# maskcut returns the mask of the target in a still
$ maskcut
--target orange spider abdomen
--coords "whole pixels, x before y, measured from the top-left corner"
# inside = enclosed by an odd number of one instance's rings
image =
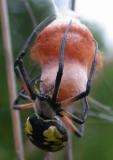
[[[90,31],[82,24],[76,20],[72,20],[72,23],[69,30],[67,35],[67,39],[65,49],[64,67],[62,80],[61,83],[58,95],[58,100],[61,101],[76,95],[85,90],[88,77],[88,73],[90,69],[95,52],[95,43],[92,35]],[[35,62],[40,64],[42,70],[41,79],[44,82],[40,84],[41,91],[46,92],[50,91],[54,86],[55,81],[58,68],[60,53],[60,47],[63,36],[70,21],[61,19],[56,19],[56,20],[43,30],[36,39],[32,47],[31,52],[31,56],[32,58]]]

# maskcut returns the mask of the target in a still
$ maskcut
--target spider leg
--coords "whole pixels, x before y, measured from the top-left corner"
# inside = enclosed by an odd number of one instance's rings
[[[19,92],[17,97],[15,101],[14,102],[13,108],[19,110],[32,109],[33,107],[33,103],[30,96],[24,94],[25,91],[23,90],[25,89],[21,89]],[[19,104],[20,99],[22,99],[29,102],[30,103],[24,104]]]
[[[86,98],[87,97],[83,98],[82,102],[83,104],[83,109],[81,115],[81,122],[82,122],[79,128],[79,131],[82,137],[84,134],[85,123],[84,122],[86,121],[88,113],[89,106]]]
[[[20,75],[21,78],[26,86],[27,89],[32,99],[35,99],[36,97],[34,93],[30,84],[30,80],[28,75],[24,66],[23,61],[22,59],[18,59],[20,60],[16,61],[15,66],[16,74],[17,72],[19,76]]]
[[[21,89],[18,94],[18,97],[24,100],[27,100],[32,101],[31,97],[30,96],[25,94],[25,90],[23,89]]]
[[[33,100],[34,98],[35,100],[36,96],[33,92],[31,85],[30,87],[30,82],[29,77],[26,71],[25,67],[23,63],[23,59],[27,52],[27,50],[32,41],[32,40],[36,34],[38,36],[39,33],[48,25],[56,18],[56,16],[52,16],[47,18],[45,20],[37,26],[36,27],[32,32],[28,38],[18,57],[17,58],[15,63],[14,66],[15,71],[18,77],[20,77],[20,79],[22,79],[24,83],[25,84],[27,89],[29,93]]]
[[[53,21],[56,19],[56,15],[55,15],[48,17],[44,20],[38,25],[37,25],[29,36],[26,42],[19,55],[17,58],[17,61],[25,56],[27,52],[27,50],[33,39],[37,34],[37,37],[39,33]]]
[[[83,127],[81,128],[82,127],[78,128],[71,122],[71,121],[68,117],[64,116],[61,118],[63,122],[66,126],[70,128],[70,130],[74,133],[79,137],[82,137],[83,136],[84,128]]]
[[[88,110],[89,106],[88,105],[87,98],[86,97],[82,99],[83,107],[82,114],[81,112],[81,117],[80,118],[76,116],[71,113],[64,110],[63,110],[62,114],[66,115],[68,118],[75,122],[79,124],[83,124],[85,121],[87,117]],[[64,106],[67,105],[66,100],[61,102],[61,106]],[[66,105],[64,105],[64,104],[65,104]]]
[[[72,102],[74,100],[75,101],[87,96],[88,96],[89,93],[91,88],[92,79],[94,75],[96,68],[96,56],[98,52],[97,53],[98,48],[98,44],[97,44],[96,40],[94,40],[95,44],[95,52],[91,67],[88,79],[86,87],[86,90],[85,91],[81,93],[77,96],[74,98],[73,98]]]
[[[70,21],[67,27],[65,33],[64,31],[64,35],[61,42],[60,51],[60,56],[59,65],[56,77],[54,89],[52,97],[52,99],[55,103],[57,98],[59,88],[60,86],[61,81],[63,73],[64,65],[64,53],[65,55],[64,51],[65,53],[65,48],[67,40],[67,35],[71,25],[71,21]]]
[[[86,98],[87,97],[83,98],[82,103],[83,101],[83,109],[81,115],[81,117],[80,118],[76,116],[75,116],[72,114],[68,112],[64,111],[63,110],[63,115],[62,120],[65,124],[66,125],[70,128],[72,132],[73,132],[78,136],[80,137],[83,136],[84,132],[84,123],[87,117],[88,109],[89,108],[88,103]],[[80,126],[78,129],[72,122],[72,121],[77,122],[75,123],[80,124]]]
[[[89,92],[90,92],[92,79],[96,68],[96,56],[95,56],[93,61],[92,64],[91,69],[89,75],[88,82],[87,80],[86,90],[75,97],[74,96],[71,100],[71,102],[73,102],[77,100],[82,99],[84,97],[88,96]]]
[[[65,111],[63,111],[63,115],[67,116],[69,119],[79,124],[83,124],[85,122],[83,120],[69,112]]]
[[[81,114],[81,118],[84,124],[85,120],[86,121],[88,113],[89,107],[88,102],[86,97],[82,99],[83,107],[82,113]]]
[[[95,50],[95,54],[93,59],[90,71],[88,78],[88,80],[86,86],[86,90],[78,95],[74,97],[68,99],[62,102],[62,105],[66,105],[74,102],[75,101],[76,101],[85,97],[88,96],[89,92],[90,92],[92,79],[96,69],[96,56],[98,52],[97,53],[98,47],[97,42],[94,40],[96,48]]]
[[[17,110],[26,110],[34,108],[33,107],[33,103],[28,103],[26,104],[14,104],[14,107],[13,108]]]

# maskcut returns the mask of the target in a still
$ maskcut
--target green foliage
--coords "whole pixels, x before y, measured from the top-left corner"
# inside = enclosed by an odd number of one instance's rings
[[[93,91],[92,96],[96,98],[98,100],[104,104],[105,104],[109,106],[113,107],[113,99],[112,101],[113,90],[112,86],[113,80],[112,67],[113,69],[113,63],[112,61],[104,65],[103,70],[102,72],[99,72],[95,83],[93,89]]]
[[[102,27],[103,26],[101,26],[95,22],[89,21],[85,19],[81,19],[81,22],[85,24],[92,32],[94,36],[94,37],[97,41],[98,43],[99,49],[105,53],[107,52],[107,46],[105,42],[104,31]]]

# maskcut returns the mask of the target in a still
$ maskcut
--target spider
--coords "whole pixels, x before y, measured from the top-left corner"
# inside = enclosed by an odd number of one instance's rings
[[[62,78],[63,74],[64,66],[65,46],[66,48],[68,34],[72,24],[72,21],[69,21],[63,34],[60,45],[59,54],[60,54],[58,68],[55,80],[52,94],[41,92],[39,88],[37,87],[42,83],[44,83],[40,80],[40,76],[37,76],[31,80],[29,76],[25,67],[24,62],[23,60],[27,53],[27,51],[34,37],[36,36],[38,37],[42,31],[54,21],[57,17],[54,15],[52,16],[47,18],[43,21],[32,31],[16,60],[14,66],[15,72],[18,78],[21,80],[22,86],[18,93],[18,95],[14,103],[14,109],[22,110],[25,109],[29,109],[33,108],[34,109],[34,113],[29,116],[25,124],[25,131],[29,139],[33,144],[42,149],[47,151],[54,152],[55,152],[62,149],[65,145],[68,140],[67,130],[66,127],[70,129],[73,132],[79,137],[83,136],[84,130],[84,123],[87,117],[88,110],[88,106],[87,97],[90,91],[92,78],[94,74],[96,65],[96,59],[97,49],[98,49],[96,41],[93,39],[95,46],[95,51],[93,59],[91,63],[91,65],[86,86],[86,90],[77,95],[66,100],[66,103],[69,104],[76,101],[81,100],[83,105],[80,117],[74,115],[63,108],[63,103],[62,101],[58,101],[57,98]],[[25,100],[25,102],[29,102],[30,103],[22,104],[19,103],[21,99]],[[80,127],[76,127],[72,122],[72,121],[78,124],[79,126]]]

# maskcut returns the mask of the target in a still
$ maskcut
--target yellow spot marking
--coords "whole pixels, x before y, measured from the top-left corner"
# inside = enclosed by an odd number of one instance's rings
[[[60,141],[57,139],[62,138],[62,134],[60,134],[60,133],[55,126],[52,126],[48,128],[48,129],[43,132],[43,136],[47,137],[46,138],[46,141],[49,141],[47,142],[51,141],[55,142]]]
[[[29,116],[25,124],[25,129],[26,133],[32,135],[33,129],[31,123],[30,125]]]
[[[50,144],[47,142],[42,143],[45,145],[46,145]]]
[[[35,92],[38,94],[40,94],[39,89],[38,89],[36,84],[35,83],[34,88]]]
[[[59,150],[59,149],[64,147],[64,145],[56,146],[52,145],[52,150],[54,151]]]

